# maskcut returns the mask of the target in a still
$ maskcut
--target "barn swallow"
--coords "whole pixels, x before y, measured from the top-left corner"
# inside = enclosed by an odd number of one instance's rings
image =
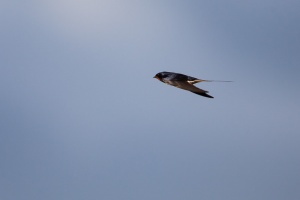
[[[157,73],[153,78],[155,78],[162,82],[182,89],[187,90],[196,94],[206,97],[211,98],[215,98],[207,94],[209,92],[204,90],[203,90],[193,85],[193,84],[201,82],[232,82],[230,81],[220,81],[208,80],[204,80],[196,78],[182,74],[178,73],[170,72],[159,72],[161,73]]]

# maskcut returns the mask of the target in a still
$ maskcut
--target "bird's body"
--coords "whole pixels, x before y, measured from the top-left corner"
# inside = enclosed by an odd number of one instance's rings
[[[206,97],[211,98],[215,98],[207,94],[209,92],[208,91],[203,90],[193,85],[193,84],[201,82],[212,82],[212,80],[204,80],[196,78],[182,74],[178,73],[170,72],[162,72],[158,73],[153,77],[165,83],[182,89],[187,90],[196,94]],[[223,82],[230,82],[228,81],[220,81]]]

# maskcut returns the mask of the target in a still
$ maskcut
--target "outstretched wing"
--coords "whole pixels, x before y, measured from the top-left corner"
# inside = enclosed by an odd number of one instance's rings
[[[205,97],[212,98],[214,98],[206,93],[208,93],[208,91],[203,90],[187,82],[181,81],[169,81],[168,84],[169,84],[176,87],[186,90],[187,90],[194,93]]]

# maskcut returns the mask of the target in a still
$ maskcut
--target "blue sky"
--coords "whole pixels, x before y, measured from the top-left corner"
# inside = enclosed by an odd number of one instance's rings
[[[5,0],[0,2],[1,41],[0,52],[0,173],[1,199],[9,200],[22,199],[107,199],[111,200],[128,199],[146,200],[159,199],[220,199],[295,200],[300,198],[300,146],[300,94],[299,90],[300,60],[300,2],[291,0],[285,1],[254,0],[250,1],[140,1],[128,0],[76,1],[64,0],[15,2]],[[163,84],[152,77],[159,71],[174,71],[205,79],[232,80],[232,83],[201,83],[196,85],[208,91],[215,99],[209,99]]]

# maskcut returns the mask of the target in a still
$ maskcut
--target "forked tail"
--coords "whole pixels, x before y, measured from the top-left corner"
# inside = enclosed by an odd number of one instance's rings
[[[234,82],[232,81],[218,80],[203,80],[201,81],[208,82]]]
[[[207,80],[198,79],[189,81],[187,81],[191,84],[193,84],[201,82],[234,82],[232,81],[217,80]]]

